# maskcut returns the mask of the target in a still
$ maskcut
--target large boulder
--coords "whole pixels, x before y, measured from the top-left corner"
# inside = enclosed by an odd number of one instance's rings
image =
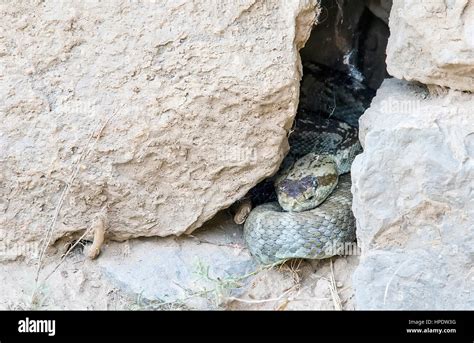
[[[2,244],[2,259],[35,253],[39,249],[25,249],[26,242],[34,244],[51,233],[51,241],[68,234],[72,235],[88,228],[99,211],[107,208],[108,227],[107,236],[116,239],[144,236],[166,236],[192,232],[221,209],[228,207],[261,180],[275,172],[288,149],[287,136],[297,109],[301,72],[299,50],[308,38],[318,10],[316,0],[248,0],[232,2],[174,1],[147,1],[65,2],[36,0],[0,3],[0,164],[0,240]]]
[[[394,0],[389,22],[391,35],[387,46],[387,69],[390,74],[400,79],[415,80],[423,83],[444,86],[459,90],[474,91],[474,2],[469,0],[446,1],[442,0],[418,1]]]
[[[379,90],[371,106],[360,119],[360,139],[365,151],[353,162],[352,173],[353,209],[357,222],[357,239],[362,251],[361,262],[353,275],[357,309],[474,309],[474,206],[473,201],[474,157],[474,95],[453,91],[438,95],[430,95],[425,88],[394,79],[387,79]]]

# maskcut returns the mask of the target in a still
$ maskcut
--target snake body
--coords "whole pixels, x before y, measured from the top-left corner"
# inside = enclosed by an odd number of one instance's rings
[[[324,115],[327,111],[315,110],[314,104],[327,108],[329,102],[336,98],[335,93],[327,92],[327,84],[318,86],[325,87],[325,92],[317,92],[318,101],[304,93],[300,104],[299,111],[294,130],[289,137],[290,151],[284,160],[277,175],[269,181],[274,185],[277,198],[269,196],[270,201],[259,205],[251,211],[244,225],[244,238],[252,255],[262,264],[274,264],[293,258],[321,259],[340,254],[346,243],[355,241],[355,221],[351,208],[352,203],[351,184],[349,172],[352,162],[361,149],[356,128],[346,123]],[[344,96],[349,99],[346,104],[339,102],[330,112],[346,118],[348,112],[352,121],[363,113],[365,105],[355,100],[354,96],[350,97]],[[311,83],[314,90],[315,81]],[[312,99],[312,103],[306,99]]]
[[[319,206],[311,210],[300,212],[284,212],[278,202],[273,202],[260,205],[252,210],[244,225],[244,236],[251,253],[261,264],[271,264],[294,258],[320,259],[329,257],[340,253],[346,242],[353,242],[355,238],[355,220],[351,211],[351,204],[350,179],[349,175],[344,175],[340,180],[334,192]]]

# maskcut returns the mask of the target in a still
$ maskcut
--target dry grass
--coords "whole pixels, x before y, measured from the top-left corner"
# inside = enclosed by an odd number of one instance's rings
[[[342,303],[337,289],[337,284],[335,279],[333,263],[332,257],[330,260],[330,267],[331,271],[330,280],[330,290],[333,303],[335,310],[342,311],[343,309]]]
[[[92,131],[86,143],[85,148],[75,163],[73,171],[64,189],[56,206],[54,214],[50,224],[46,232],[45,239],[43,240],[41,252],[40,253],[36,275],[36,281],[38,281],[39,277],[42,267],[45,254],[48,247],[50,246],[53,232],[61,209],[65,199],[69,191],[81,168],[81,162],[88,156],[102,136],[103,132],[105,128],[108,124],[111,119],[116,115],[115,111],[105,122],[99,129],[99,124],[98,126]],[[95,137],[96,139],[91,146],[92,139]],[[99,130],[97,132],[97,127]]]
[[[39,278],[42,270],[46,252],[51,243],[55,226],[66,197],[81,168],[81,162],[83,162],[93,150],[98,141],[102,136],[103,132],[110,121],[118,113],[116,111],[108,117],[102,125],[98,123],[89,136],[84,149],[75,163],[73,167],[73,171],[70,176],[69,180],[67,182],[65,187],[61,193],[58,203],[56,206],[53,217],[46,231],[44,239],[42,242],[42,246],[38,260],[38,264],[35,279],[35,289],[32,295],[32,304],[33,302],[37,291],[41,286],[57,269],[56,267],[43,281],[39,282]],[[85,231],[84,236],[90,232]],[[58,263],[61,264],[65,257]]]

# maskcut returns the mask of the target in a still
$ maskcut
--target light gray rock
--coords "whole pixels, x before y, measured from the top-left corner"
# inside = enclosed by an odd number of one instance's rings
[[[249,254],[242,236],[242,226],[234,224],[231,217],[221,212],[201,229],[194,232],[192,236],[135,239],[122,243],[113,242],[103,247],[103,254],[96,260],[91,263],[104,281],[110,284],[121,293],[127,294],[129,299],[136,299],[136,303],[143,308],[156,308],[160,309],[173,308],[201,309],[268,310],[282,309],[293,310],[334,310],[336,298],[344,309],[353,309],[353,292],[351,286],[351,276],[358,262],[358,254],[324,260],[309,261],[297,260],[272,268],[259,266]]]
[[[182,306],[193,308],[217,308],[227,298],[233,296],[239,296],[243,291],[252,273],[257,269],[257,265],[251,257],[244,245],[241,226],[231,223],[230,219],[222,220],[224,216],[220,216],[209,223],[209,229],[197,231],[192,237],[175,238],[171,237],[139,240],[131,240],[121,244],[114,244],[103,248],[103,253],[97,260],[97,265],[108,280],[122,291],[142,300],[146,303],[151,301],[154,305],[176,307]]]
[[[360,139],[365,151],[355,159],[352,169],[353,210],[357,221],[357,239],[362,251],[359,265],[354,274],[353,282],[357,309],[470,309],[474,308],[474,135],[474,95],[453,91],[438,95],[430,95],[425,88],[411,85],[404,81],[389,79],[384,82],[366,113],[360,119]]]
[[[26,254],[33,258],[39,248],[23,249],[27,243],[37,243],[51,234],[52,242],[66,235],[76,235],[89,227],[95,216],[104,206],[108,207],[108,238],[123,240],[131,237],[176,235],[192,232],[219,211],[242,197],[256,183],[275,172],[288,149],[287,134],[296,112],[301,72],[299,50],[308,38],[317,13],[316,0],[240,1],[87,1],[83,2],[30,0],[0,3],[0,183],[0,239],[5,246],[0,255],[0,259],[12,259]]]
[[[414,80],[427,84],[433,84],[448,87],[459,90],[474,91],[474,2],[469,0],[460,0],[452,1],[440,0],[420,1],[394,0],[389,22],[391,35],[389,39],[387,50],[387,68],[390,75],[410,81]]]

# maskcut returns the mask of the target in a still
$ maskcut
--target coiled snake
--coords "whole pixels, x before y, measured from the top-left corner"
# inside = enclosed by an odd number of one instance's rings
[[[356,128],[338,120],[326,118],[304,107],[304,100],[300,107],[295,129],[289,138],[291,149],[283,162],[277,175],[272,179],[278,200],[259,205],[251,211],[244,225],[244,238],[252,255],[262,264],[278,263],[293,258],[321,259],[340,254],[346,243],[355,241],[355,220],[351,208],[352,201],[350,175],[348,174],[352,162],[361,149]]]

